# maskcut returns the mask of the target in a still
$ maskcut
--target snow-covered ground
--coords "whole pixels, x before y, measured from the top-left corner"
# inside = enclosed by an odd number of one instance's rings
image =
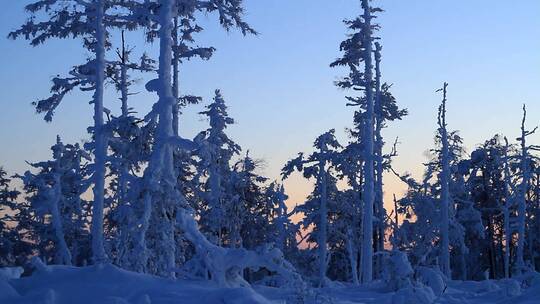
[[[339,304],[368,303],[382,304],[387,303],[419,303],[411,298],[402,298],[399,302],[395,293],[383,291],[382,284],[375,283],[368,287],[356,287],[349,285],[336,284],[330,288],[307,290],[302,291],[283,288],[276,288],[257,286],[251,288],[218,288],[210,283],[201,281],[171,280],[126,271],[110,265],[79,268],[63,266],[48,266],[28,277],[17,278],[20,273],[3,269],[0,273],[0,303],[5,304],[110,304],[136,304],[201,303],[205,304],[222,303],[331,303]],[[527,282],[532,285],[523,290],[515,280],[503,281],[463,282],[451,281],[444,293],[433,302],[436,303],[468,303],[472,304],[491,303],[531,304],[540,302],[540,276],[538,274]]]

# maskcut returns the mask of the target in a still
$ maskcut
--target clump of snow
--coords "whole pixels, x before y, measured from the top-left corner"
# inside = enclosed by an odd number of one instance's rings
[[[500,281],[501,288],[502,294],[503,292],[502,296],[509,297],[513,297],[521,295],[521,287],[518,281],[513,279],[505,279]]]
[[[387,284],[388,288],[393,291],[398,290],[402,288],[411,286],[411,280],[414,272],[408,259],[406,253],[396,250],[392,250],[385,258],[384,279]]]
[[[9,303],[8,300],[10,300],[15,299],[19,297],[19,295],[15,289],[9,284],[7,280],[0,278],[0,303]]]
[[[408,286],[410,287],[403,288],[399,290],[393,295],[391,304],[408,304],[412,303],[419,304],[430,304],[435,301],[436,297],[431,288],[423,286],[416,287],[412,286]]]
[[[31,265],[39,272],[50,272],[50,268],[38,257],[36,256],[31,259]]]
[[[480,282],[480,292],[487,292],[496,291],[500,289],[500,288],[494,281],[490,280],[485,280]]]
[[[390,257],[396,276],[401,277],[408,277],[412,275],[413,271],[413,270],[409,261],[408,260],[407,255],[403,252],[395,250],[391,252]]]
[[[521,295],[513,299],[512,298],[513,303],[525,304],[529,304],[538,303],[540,296],[540,273],[536,272],[532,272],[527,275],[527,279],[523,282],[527,284],[528,288],[524,290]]]
[[[56,292],[52,289],[47,289],[44,294],[43,300],[44,304],[57,304],[56,300],[57,298]]]
[[[24,271],[24,269],[20,267],[6,267],[4,268],[0,268],[0,279],[8,280],[11,279],[18,279]]]
[[[447,286],[444,280],[444,275],[439,271],[432,268],[420,266],[416,270],[416,277],[417,281],[431,288],[436,296],[439,296],[446,290]]]
[[[522,286],[526,287],[525,288],[533,286],[540,286],[540,273],[538,272],[529,270],[525,273],[519,276],[513,278],[520,282]]]
[[[392,291],[396,291],[391,298],[391,304],[404,304],[409,303],[428,304],[432,303],[436,299],[436,295],[429,284],[423,285],[423,281],[429,282],[432,281],[436,282],[438,281],[428,276],[434,274],[426,270],[425,280],[423,280],[418,283],[413,280],[414,271],[405,253],[397,250],[393,250],[386,255],[385,259],[384,280],[386,284]],[[436,289],[438,284],[433,284]]]
[[[0,268],[0,303],[10,303],[6,301],[19,297],[19,295],[15,289],[9,284],[8,280],[17,279],[21,277],[19,276],[23,273],[23,269],[19,267],[8,267],[4,268]]]

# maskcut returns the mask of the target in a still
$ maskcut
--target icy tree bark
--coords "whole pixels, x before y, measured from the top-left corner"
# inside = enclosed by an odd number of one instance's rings
[[[327,212],[327,191],[326,172],[325,167],[326,161],[322,160],[319,163],[319,185],[321,188],[320,207],[319,214],[319,218],[320,224],[318,244],[319,250],[319,286],[322,287],[326,284],[327,260]]]
[[[175,51],[173,55],[172,66],[173,64],[173,83],[172,81],[173,90],[172,92],[175,99],[173,110],[172,115],[173,113],[173,131],[175,135],[179,135],[179,106],[180,108],[179,101],[179,71],[180,55],[178,51]],[[178,29],[179,31],[178,17],[174,17],[174,27],[172,33],[173,48],[177,48],[179,46]]]
[[[359,284],[357,266],[356,253],[354,245],[354,241],[352,229],[349,228],[347,231],[347,242],[346,242],[348,257],[350,262],[352,279],[353,284],[357,285]]]
[[[277,245],[279,249],[283,252],[285,252],[287,245],[287,227],[286,227],[288,215],[287,212],[287,207],[285,203],[286,197],[284,187],[283,185],[279,185],[277,196],[278,202],[277,215],[278,227],[279,231],[278,232],[278,238]]]
[[[126,49],[124,32],[123,30],[121,34],[122,40],[122,48],[120,57],[121,65],[120,71],[121,75],[120,83],[121,83],[120,89],[121,93],[121,114],[124,118],[129,115],[128,98],[129,94],[128,90],[127,77],[128,77],[127,72],[128,68],[127,65],[129,61],[128,54]]]
[[[526,195],[529,185],[531,175],[529,165],[528,148],[526,144],[526,137],[535,131],[527,131],[525,128],[526,114],[526,108],[523,104],[523,116],[521,126],[521,136],[519,139],[521,148],[520,163],[522,174],[522,182],[520,188],[520,194],[518,204],[518,240],[516,252],[516,270],[519,272],[525,268],[524,257],[525,231],[526,205]]]
[[[54,183],[52,191],[52,198],[50,203],[50,207],[52,219],[52,223],[54,228],[55,234],[58,244],[59,249],[58,250],[56,263],[61,264],[68,265],[72,265],[72,257],[69,249],[65,240],[64,230],[63,229],[62,220],[59,203],[62,195],[61,184],[60,178],[56,172],[54,175]]]
[[[173,110],[176,100],[172,92],[171,72],[172,66],[171,66],[173,50],[172,36],[173,24],[173,16],[174,0],[162,0],[160,11],[160,48],[158,77],[159,85],[158,93],[159,99],[159,121],[156,138],[159,141],[157,153],[162,155],[159,169],[161,180],[170,193],[165,193],[158,205],[158,211],[165,221],[160,221],[163,250],[161,254],[168,270],[168,276],[174,277],[173,269],[175,266],[175,257],[174,224],[171,215],[166,215],[170,212],[169,200],[174,200],[177,179],[174,168],[173,151],[171,145],[166,144],[167,140],[175,135],[173,128]]]
[[[125,119],[129,114],[128,97],[129,99],[128,76],[128,71],[129,53],[126,49],[124,30],[121,34],[122,42],[122,47],[119,53],[120,65],[120,88],[121,98],[120,96],[121,104],[121,117]],[[125,200],[127,193],[127,178],[129,174],[129,169],[126,161],[124,160],[119,171],[118,176],[118,196],[119,204]]]
[[[510,274],[510,259],[511,237],[512,233],[510,229],[510,214],[509,210],[511,205],[510,186],[511,181],[510,178],[510,170],[508,161],[509,157],[508,154],[509,148],[509,144],[507,139],[505,136],[504,165],[504,176],[505,186],[504,190],[505,196],[505,204],[503,208],[504,221],[503,226],[505,236],[504,253],[504,272],[505,278],[509,278]]]
[[[540,188],[540,181],[538,173],[536,179],[536,184],[532,186],[534,186],[535,200],[535,207],[536,205],[535,211],[531,210],[530,218],[531,220],[528,225],[529,247],[530,259],[531,265],[531,269],[536,269],[536,261],[537,253],[534,248],[534,244],[535,244],[538,237],[538,232],[540,232],[540,229],[538,229],[540,226],[538,221],[540,220],[540,193],[538,192]],[[535,233],[535,226],[537,227],[537,231]],[[532,203],[532,198],[530,202]],[[533,179],[531,176],[531,180]]]
[[[158,76],[159,116],[159,123],[157,129],[158,142],[157,147],[157,155],[163,154],[158,162],[160,165],[159,170],[165,178],[174,178],[174,167],[172,164],[171,149],[170,145],[165,144],[167,140],[174,135],[173,124],[173,107],[175,103],[175,97],[173,96],[171,82],[171,66],[173,50],[172,35],[173,24],[172,24],[174,0],[160,0],[160,16],[159,21],[161,27],[159,32],[160,40],[160,48]]]
[[[159,120],[156,129],[155,142],[148,166],[144,172],[143,183],[143,210],[140,222],[140,230],[136,242],[135,259],[137,271],[145,271],[148,264],[147,234],[150,226],[150,222],[153,212],[158,212],[154,216],[171,219],[167,216],[166,201],[174,199],[175,193],[163,193],[164,187],[167,191],[175,189],[176,180],[174,172],[172,149],[169,140],[174,135],[172,123],[172,111],[175,99],[172,93],[171,75],[173,12],[174,0],[161,0],[158,21],[160,25],[159,33],[160,45],[158,79],[151,81],[152,89],[156,89],[159,99],[155,107]],[[156,265],[169,270],[168,276],[173,277],[174,261],[174,230],[169,227],[171,223],[164,223],[160,220],[153,229],[162,239],[157,240],[165,249],[160,254],[160,261],[164,260],[165,265]]]
[[[439,132],[441,137],[442,149],[442,170],[440,179],[441,187],[441,219],[440,234],[441,240],[440,251],[441,249],[439,264],[440,262],[441,270],[448,278],[451,278],[449,238],[449,213],[450,195],[449,191],[450,169],[450,161],[448,137],[446,119],[447,83],[444,83],[443,89],[443,99],[439,111],[439,117],[438,121],[439,127]]]
[[[222,204],[222,192],[221,179],[217,163],[220,159],[212,159],[209,168],[209,191],[210,193],[209,204],[214,211],[219,210],[220,214],[218,214],[212,219],[213,229],[217,229],[213,232],[216,233],[217,241],[217,245],[221,246],[223,241],[222,231],[223,229],[223,221],[224,223],[223,215],[225,214],[224,210],[224,206]]]
[[[382,151],[384,143],[381,132],[382,132],[384,115],[381,94],[381,71],[380,67],[381,59],[381,52],[382,48],[379,43],[375,43],[375,122],[375,157],[376,161],[375,174],[375,201],[377,213],[377,238],[376,251],[378,252],[384,250],[385,222],[385,213],[383,197],[383,158]],[[378,254],[377,263],[376,275],[379,275],[382,270],[382,264],[383,256]]]
[[[365,68],[364,75],[366,91],[367,110],[367,114],[365,126],[365,148],[364,155],[365,159],[364,168],[364,176],[365,180],[363,192],[363,234],[361,266],[362,266],[362,282],[367,283],[371,282],[373,278],[373,217],[374,193],[374,107],[372,63],[372,53],[371,20],[372,16],[368,0],[362,0],[362,7],[364,11],[363,17],[364,19],[364,43],[365,47],[364,54],[364,60]]]
[[[529,227],[528,231],[529,239],[529,252],[531,256],[531,269],[536,269],[536,257],[538,256],[534,249],[534,245],[536,240],[538,236],[537,232],[535,232],[535,227],[540,227],[538,223],[540,219],[540,191],[539,193],[540,187],[540,177],[538,173],[536,176],[536,185],[534,185],[535,200],[535,205],[537,206],[535,211],[531,211],[534,215],[534,221],[531,221],[528,226]],[[540,229],[537,228],[537,231],[540,231]]]
[[[103,105],[103,101],[106,63],[105,60],[105,30],[103,22],[104,16],[104,0],[94,0],[96,10],[95,27],[96,44],[95,51],[96,60],[95,65],[96,70],[95,81],[95,89],[93,101],[94,105],[94,131],[95,149],[94,153],[95,159],[94,186],[93,190],[94,202],[92,208],[92,226],[91,230],[92,236],[92,247],[93,259],[95,263],[101,263],[107,260],[103,242],[103,219],[104,197],[107,145],[105,136],[103,133],[104,120],[103,115],[104,110]]]

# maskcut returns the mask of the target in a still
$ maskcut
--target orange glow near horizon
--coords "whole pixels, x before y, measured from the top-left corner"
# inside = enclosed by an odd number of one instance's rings
[[[285,181],[285,185],[286,193],[289,197],[286,202],[289,212],[297,205],[299,205],[306,201],[307,198],[313,189],[313,182],[305,179],[299,174],[293,174],[290,178]],[[401,198],[407,189],[407,186],[400,180],[392,174],[384,174],[384,206],[389,214],[394,208],[393,197],[394,193],[398,199]],[[296,223],[301,220],[302,216],[300,215],[292,215],[293,222]]]
[[[313,189],[313,182],[303,178],[301,174],[297,173],[293,173],[285,182],[285,186],[286,192],[289,197],[286,202],[289,212],[297,205],[299,205],[306,201],[307,198]],[[395,194],[398,199],[401,198],[407,189],[407,186],[398,178],[393,174],[387,172],[384,176],[384,184],[383,191],[384,207],[389,215],[394,209],[393,195]],[[291,218],[294,224],[302,220],[303,216],[302,214],[294,214]],[[298,245],[303,249],[307,248],[311,245],[304,241]],[[385,249],[389,249],[390,244],[386,241],[385,245]],[[311,228],[302,230],[307,233]]]

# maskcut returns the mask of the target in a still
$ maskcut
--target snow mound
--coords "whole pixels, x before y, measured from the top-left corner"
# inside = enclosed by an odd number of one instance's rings
[[[24,271],[24,269],[20,267],[7,267],[3,268],[0,268],[0,280],[4,279],[5,280],[14,279],[18,279]]]
[[[391,304],[408,304],[412,303],[419,304],[430,304],[435,301],[436,297],[431,288],[427,287],[415,287],[411,286],[409,287],[403,288],[399,290],[393,295]]]
[[[444,280],[444,276],[441,272],[431,268],[425,267],[417,267],[416,272],[417,270],[417,280],[426,286],[430,287],[433,291],[436,296],[440,296],[447,288],[446,284]]]
[[[13,299],[19,297],[19,295],[16,291],[6,280],[2,279],[0,279],[0,303],[9,303],[8,300]]]
[[[158,304],[181,303],[185,304],[196,303],[224,303],[228,304],[239,303],[268,304],[272,303],[254,291],[250,288],[220,288],[206,281],[195,281],[173,280],[125,271],[112,265],[103,265],[78,268],[66,266],[47,266],[45,271],[38,269],[32,276],[8,281],[0,279],[0,303],[23,304],[45,303],[51,304]]]
[[[498,282],[501,287],[501,295],[505,297],[515,297],[521,295],[521,287],[518,281],[513,279],[505,279]]]
[[[7,267],[5,268],[0,268],[0,303],[5,303],[7,300],[19,297],[19,295],[15,289],[10,285],[8,281],[12,279],[18,279],[23,272],[23,269],[19,267]]]

